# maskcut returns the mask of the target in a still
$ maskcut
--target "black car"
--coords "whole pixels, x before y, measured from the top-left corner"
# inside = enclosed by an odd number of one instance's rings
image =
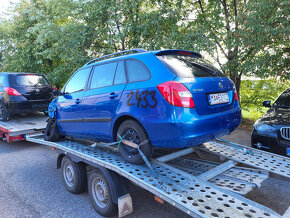
[[[263,106],[271,108],[266,113],[255,122],[252,135],[251,137],[252,145],[260,149],[282,155],[290,156],[290,88],[288,88],[279,96],[272,106],[270,101],[264,101]]]
[[[9,120],[11,114],[22,113],[27,113],[36,111],[40,111],[44,112],[47,111],[49,102],[51,101],[53,88],[46,78],[42,75],[38,74],[22,73],[0,72],[0,120],[5,121]]]

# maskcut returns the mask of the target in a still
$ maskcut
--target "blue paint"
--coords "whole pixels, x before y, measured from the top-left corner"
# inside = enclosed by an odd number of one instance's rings
[[[151,141],[152,145],[156,147],[175,148],[181,148],[196,145],[214,139],[214,138],[233,131],[241,122],[241,113],[238,102],[234,100],[234,86],[232,81],[225,77],[208,77],[182,78],[178,77],[168,70],[160,60],[154,55],[159,52],[145,52],[141,53],[121,56],[83,66],[83,68],[90,66],[93,67],[90,73],[90,79],[94,70],[95,66],[121,60],[133,59],[143,62],[151,74],[146,81],[128,83],[128,74],[126,73],[127,82],[122,84],[112,85],[94,89],[89,89],[89,83],[86,84],[84,90],[68,94],[64,96],[59,96],[57,100],[51,103],[49,113],[49,117],[55,117],[61,134],[73,137],[107,141],[113,141],[114,137],[113,133],[114,126],[119,118],[126,116],[137,120],[145,129]],[[192,108],[177,107],[169,104],[160,93],[156,85],[173,80],[184,84],[191,93],[196,107]],[[224,92],[228,93],[229,99],[228,103],[216,105],[209,105],[207,94],[216,92]],[[143,97],[148,93],[155,93],[154,100],[151,96],[147,95],[148,106]],[[131,92],[135,93],[130,102],[133,106],[128,106],[128,98]],[[138,105],[137,90],[142,99]],[[222,88],[219,87],[219,83],[222,83]],[[156,100],[157,106],[153,107]]]

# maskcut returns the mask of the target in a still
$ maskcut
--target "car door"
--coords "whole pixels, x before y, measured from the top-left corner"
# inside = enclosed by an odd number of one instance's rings
[[[87,85],[88,78],[92,67],[88,67],[79,70],[73,75],[62,90],[66,94],[63,96],[59,96],[58,101],[58,115],[57,119],[60,131],[67,135],[75,137],[79,137],[82,132],[82,119],[83,101],[84,91]]]
[[[90,83],[89,88],[85,93],[84,98],[83,122],[85,123],[85,133],[91,138],[105,140],[110,140],[109,136],[112,118],[114,117],[117,106],[118,106],[119,100],[126,85],[126,78],[124,66],[124,60],[118,62],[116,61],[103,64],[95,66],[93,70]]]

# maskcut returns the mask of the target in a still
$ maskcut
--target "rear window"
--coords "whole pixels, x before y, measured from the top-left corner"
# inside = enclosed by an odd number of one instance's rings
[[[49,85],[49,84],[45,77],[41,75],[17,75],[16,77],[16,81],[17,85],[26,86],[45,86]]]
[[[208,62],[203,59],[194,57],[193,56],[173,55],[162,55],[156,57],[174,74],[179,77],[184,78],[205,77],[226,77],[223,73]]]
[[[290,107],[290,89],[288,89],[284,91],[278,98],[275,102],[274,105],[276,107],[288,107],[286,108]]]

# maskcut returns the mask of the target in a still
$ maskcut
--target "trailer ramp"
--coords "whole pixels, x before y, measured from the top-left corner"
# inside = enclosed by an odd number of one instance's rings
[[[151,161],[154,171],[153,175],[146,165],[134,165],[127,162],[119,156],[118,152],[108,148],[98,147],[93,147],[82,143],[64,140],[56,143],[52,142],[44,141],[43,135],[27,137],[27,141],[29,141],[54,147],[68,154],[76,156],[89,164],[99,165],[116,172],[131,181],[159,197],[188,214],[195,217],[281,217],[280,215],[268,208],[245,198],[240,195],[228,190],[226,190],[200,178],[168,164],[158,160]]]

